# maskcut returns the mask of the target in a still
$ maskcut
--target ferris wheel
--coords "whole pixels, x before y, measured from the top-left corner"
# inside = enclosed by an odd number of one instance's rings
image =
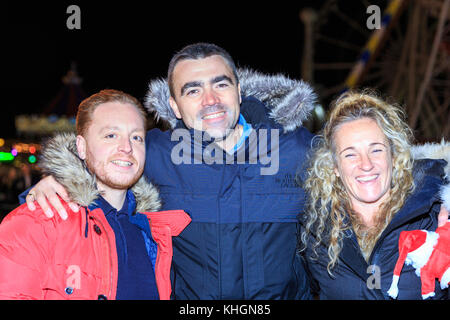
[[[414,129],[416,137],[419,141],[437,141],[450,138],[450,0],[413,0],[369,1],[327,0],[319,10],[303,9],[300,13],[300,17],[305,27],[305,42],[302,60],[302,77],[314,85],[319,94],[322,103],[325,107],[340,93],[351,88],[374,88],[384,96],[389,97],[404,106],[407,112],[409,125]],[[375,28],[367,22],[377,11],[369,12],[369,8],[380,9],[379,25]]]

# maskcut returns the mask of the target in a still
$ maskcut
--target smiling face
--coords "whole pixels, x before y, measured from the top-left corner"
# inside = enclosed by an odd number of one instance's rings
[[[97,184],[99,189],[107,191],[111,189],[120,190],[125,190],[132,186],[141,176],[144,168],[145,156],[145,131],[144,120],[137,110],[133,105],[116,102],[107,102],[99,105],[92,114],[92,121],[87,130],[84,136],[77,136],[77,147],[80,158],[85,159],[87,166],[91,173],[97,177]]]
[[[195,60],[191,59],[183,60],[177,63],[174,69],[173,76],[173,87],[175,98],[170,97],[170,104],[177,118],[182,120],[187,127],[207,132],[212,137],[218,140],[223,140],[231,133],[230,129],[234,129],[239,118],[241,98],[240,95],[240,87],[237,83],[232,70],[221,56],[214,55],[209,57]]]
[[[354,210],[359,213],[364,215],[370,209],[378,209],[381,203],[389,197],[389,192],[391,183],[392,169],[392,159],[390,147],[386,137],[380,128],[374,120],[367,118],[363,118],[342,124],[336,131],[333,137],[336,151],[337,166],[335,170],[336,175],[339,176],[344,185],[349,196]]]

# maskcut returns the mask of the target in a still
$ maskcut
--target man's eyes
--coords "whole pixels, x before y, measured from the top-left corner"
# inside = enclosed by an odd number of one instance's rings
[[[132,139],[139,142],[144,142],[144,138],[142,136],[138,135],[134,136],[133,135]],[[117,134],[113,133],[105,135],[105,138],[108,139],[113,139],[117,138]]]
[[[198,89],[192,89],[188,91],[187,91],[186,95],[190,96],[193,95],[197,94],[199,91]]]
[[[194,96],[200,93],[201,88],[193,88],[188,90],[187,89],[186,94],[188,96]],[[216,83],[215,86],[216,89],[225,89],[231,86],[231,84],[227,82],[223,81],[225,82]]]
[[[222,88],[226,88],[230,86],[230,84],[226,82],[221,82],[223,83],[219,83],[218,82],[217,87]]]

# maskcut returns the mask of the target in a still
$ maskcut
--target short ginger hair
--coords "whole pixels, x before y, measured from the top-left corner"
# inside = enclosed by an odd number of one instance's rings
[[[99,92],[92,95],[81,102],[78,108],[76,119],[76,130],[78,135],[85,136],[86,133],[89,126],[92,121],[92,115],[98,106],[105,103],[113,102],[117,102],[125,104],[129,104],[135,107],[142,118],[146,128],[146,117],[147,115],[145,110],[139,100],[129,94],[118,90],[110,89],[104,89]]]

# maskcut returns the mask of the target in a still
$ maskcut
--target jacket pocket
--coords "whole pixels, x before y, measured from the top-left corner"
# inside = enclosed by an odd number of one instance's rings
[[[101,280],[99,276],[93,273],[88,272],[77,264],[62,263],[64,264],[56,264],[50,267],[49,268],[48,278],[46,280],[44,286],[44,299],[67,299],[86,300],[97,299],[98,295],[97,291]]]

